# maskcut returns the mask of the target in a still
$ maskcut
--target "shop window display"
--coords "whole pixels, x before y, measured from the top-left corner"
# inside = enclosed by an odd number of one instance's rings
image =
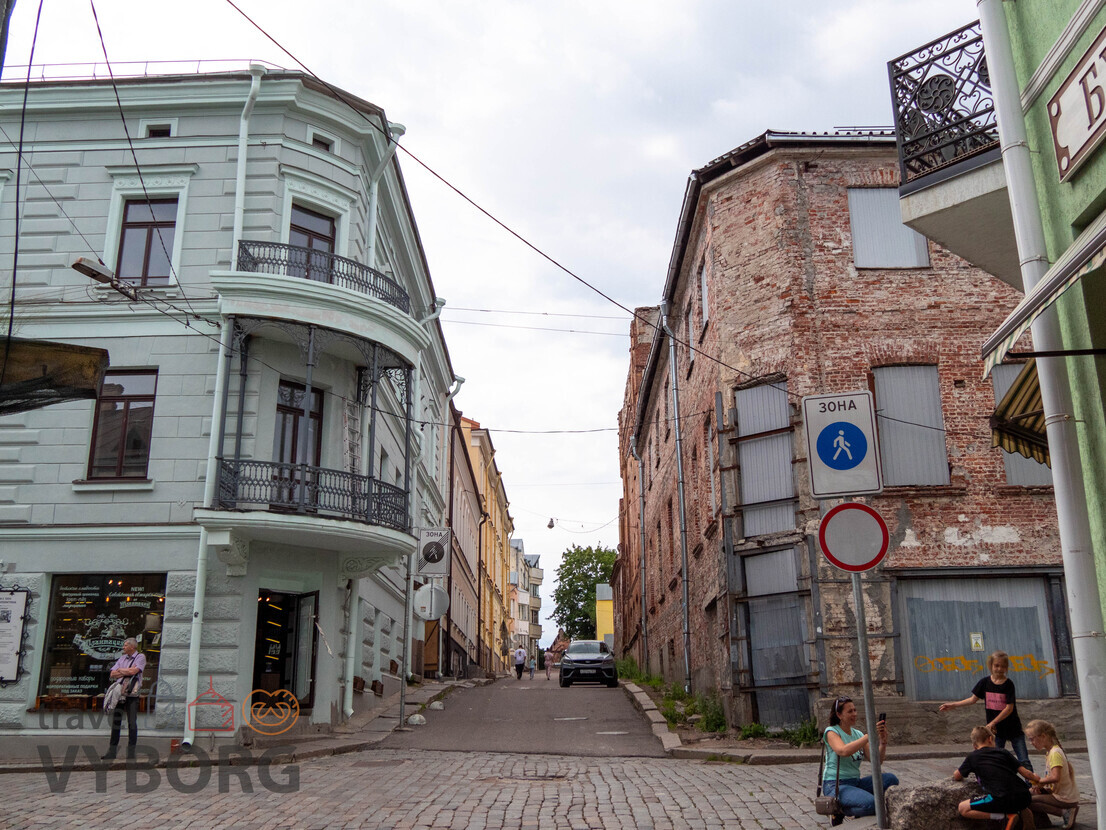
[[[95,708],[109,682],[110,668],[121,653],[124,640],[134,636],[147,661],[142,690],[142,711],[151,711],[155,701],[150,693],[158,674],[166,581],[165,573],[63,574],[53,576],[43,663],[37,704],[40,708],[83,709]]]

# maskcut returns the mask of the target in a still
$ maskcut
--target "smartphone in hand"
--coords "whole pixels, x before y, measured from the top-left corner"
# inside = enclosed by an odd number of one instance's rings
[[[880,713],[878,716],[877,722],[886,722],[886,713]]]

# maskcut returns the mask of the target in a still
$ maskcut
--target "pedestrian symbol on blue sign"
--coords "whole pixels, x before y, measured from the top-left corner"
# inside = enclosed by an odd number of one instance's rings
[[[862,430],[850,422],[838,421],[830,424],[821,430],[817,438],[816,449],[820,460],[827,466],[835,470],[849,470],[860,464],[864,459],[868,450],[868,442]]]

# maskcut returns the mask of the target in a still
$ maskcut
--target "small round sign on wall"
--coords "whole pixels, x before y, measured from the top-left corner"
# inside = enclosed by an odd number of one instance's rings
[[[869,570],[879,564],[885,556],[889,545],[889,532],[886,524],[878,512],[868,505],[852,502],[846,502],[829,510],[822,519],[819,528],[819,542],[823,553],[829,562],[840,569],[855,573]]]

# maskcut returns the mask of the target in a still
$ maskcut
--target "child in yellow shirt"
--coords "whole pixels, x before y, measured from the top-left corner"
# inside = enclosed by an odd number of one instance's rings
[[[1058,739],[1054,726],[1047,721],[1033,720],[1025,726],[1025,735],[1037,750],[1047,752],[1046,762],[1047,772],[1032,789],[1032,798],[1030,809],[1036,814],[1061,816],[1065,830],[1074,826],[1078,811],[1079,793],[1072,767]]]

